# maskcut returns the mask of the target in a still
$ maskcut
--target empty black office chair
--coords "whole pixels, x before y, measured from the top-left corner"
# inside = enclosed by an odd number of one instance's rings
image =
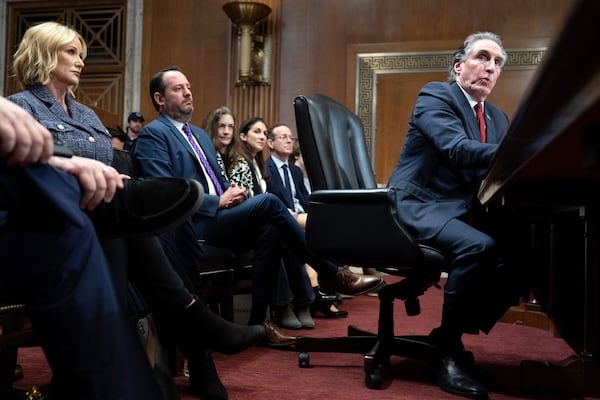
[[[305,165],[312,188],[306,231],[308,244],[315,253],[338,263],[361,267],[372,267],[389,274],[404,277],[401,281],[387,285],[378,292],[380,303],[377,333],[372,333],[350,326],[346,337],[332,338],[300,338],[295,347],[299,352],[299,367],[309,367],[308,351],[323,352],[364,353],[365,385],[373,389],[382,387],[382,375],[379,367],[389,365],[391,355],[422,359],[432,357],[436,348],[427,343],[426,336],[394,336],[393,303],[395,299],[404,300],[408,316],[420,314],[419,298],[429,287],[437,285],[447,260],[440,251],[416,242],[396,217],[394,189],[377,187],[366,145],[361,121],[355,114],[327,96],[316,94],[310,96],[298,96],[294,102],[298,136]]]

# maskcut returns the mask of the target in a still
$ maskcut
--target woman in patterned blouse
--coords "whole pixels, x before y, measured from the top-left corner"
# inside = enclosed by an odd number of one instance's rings
[[[265,170],[263,151],[266,144],[267,136],[267,127],[265,121],[259,117],[253,117],[243,122],[240,128],[239,135],[239,146],[232,146],[225,159],[225,164],[230,180],[241,186],[246,188],[250,197],[262,193],[266,193],[266,182],[267,176]]]

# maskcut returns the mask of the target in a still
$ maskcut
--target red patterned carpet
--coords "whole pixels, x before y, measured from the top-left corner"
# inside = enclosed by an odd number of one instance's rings
[[[365,388],[362,355],[356,354],[310,353],[311,368],[303,369],[298,367],[297,352],[255,347],[233,356],[215,354],[215,361],[222,380],[228,389],[231,400],[283,399],[290,400],[364,400],[371,399],[386,400],[455,399],[459,398],[441,391],[427,379],[424,362],[394,357],[392,364],[382,390],[372,390]],[[567,343],[548,332],[534,328],[504,323],[499,323],[488,336],[464,336],[465,346],[474,353],[477,363],[489,377],[490,398],[494,400],[525,399],[539,399],[548,400],[562,398],[552,394],[536,395],[523,393],[520,387],[519,363],[524,359],[558,362],[573,354]],[[344,335],[348,324],[371,330],[376,329],[378,304],[378,298],[370,296],[360,296],[343,302],[342,308],[348,310],[350,314],[347,319],[316,319],[316,330],[297,331],[304,335],[320,337]],[[437,324],[441,309],[442,291],[432,288],[421,299],[422,314],[416,317],[406,317],[403,306],[397,303],[396,318],[396,333],[420,334],[427,333]],[[39,348],[20,350],[19,362],[24,368],[24,378],[15,384],[17,388],[30,389],[33,384],[40,386],[42,393],[50,378],[50,373]],[[182,400],[197,399],[187,392],[186,377],[177,377],[176,381],[180,390]]]

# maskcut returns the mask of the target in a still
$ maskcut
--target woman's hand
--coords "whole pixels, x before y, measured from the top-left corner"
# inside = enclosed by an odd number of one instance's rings
[[[248,198],[247,189],[239,186],[233,182],[232,182],[226,191],[221,195],[219,203],[219,208],[230,208],[244,201]]]
[[[123,179],[127,179],[130,177],[118,173],[116,169],[96,160],[75,156],[68,158],[52,156],[49,160],[49,164],[77,177],[80,183],[82,190],[80,205],[81,209],[93,210],[101,201],[111,202],[117,190],[123,188]]]

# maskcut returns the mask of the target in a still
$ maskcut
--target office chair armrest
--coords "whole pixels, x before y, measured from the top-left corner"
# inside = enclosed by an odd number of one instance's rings
[[[396,265],[401,264],[412,266],[419,265],[423,257],[419,247],[396,217],[395,204],[395,190],[388,188],[379,189],[338,189],[318,190],[311,193],[306,232],[308,245],[318,255],[340,263],[361,266],[381,267],[390,265],[390,260],[397,260]]]
[[[310,198],[311,204],[314,202],[336,203],[343,204],[359,204],[365,202],[371,204],[379,203],[382,204],[388,204],[390,201],[390,188],[378,188],[376,189],[328,189],[316,190],[311,193]]]

